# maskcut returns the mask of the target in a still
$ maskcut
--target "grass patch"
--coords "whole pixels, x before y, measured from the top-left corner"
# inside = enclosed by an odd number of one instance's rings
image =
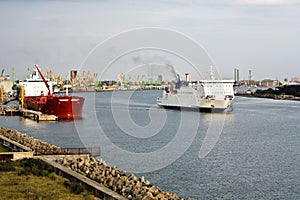
[[[9,150],[7,148],[0,144],[0,153],[3,152],[9,152]]]
[[[0,194],[1,200],[10,199],[72,199],[76,200],[83,199],[94,199],[95,197],[90,193],[83,188],[80,184],[71,182],[69,180],[57,175],[53,172],[51,170],[47,164],[39,160],[33,159],[25,159],[23,160],[14,162],[10,161],[1,161],[0,166],[4,167],[5,170],[0,170]],[[29,169],[30,163],[32,163],[32,167],[33,168]],[[25,169],[30,171],[25,173]]]

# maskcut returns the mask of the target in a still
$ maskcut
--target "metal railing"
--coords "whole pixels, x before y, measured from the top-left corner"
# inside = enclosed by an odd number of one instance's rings
[[[72,155],[89,154],[96,157],[101,155],[101,151],[100,147],[82,147],[78,148],[61,148],[62,152],[62,154],[71,155]]]

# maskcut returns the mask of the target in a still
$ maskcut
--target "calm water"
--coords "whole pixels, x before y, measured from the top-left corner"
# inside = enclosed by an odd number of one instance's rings
[[[101,146],[102,156],[110,165],[116,165],[120,169],[136,172],[165,190],[172,191],[183,197],[195,199],[300,199],[300,102],[237,97],[234,104],[234,111],[228,114],[209,114],[193,112],[166,111],[155,106],[156,96],[161,96],[161,91],[138,91],[136,92],[94,93],[77,94],[86,97],[83,120],[74,122],[45,122],[37,123],[33,121],[16,117],[0,117],[0,126],[16,129],[39,139],[64,147],[95,146]],[[210,153],[204,158],[199,158],[199,151],[209,128],[212,127],[221,128],[222,132],[217,138],[216,144]],[[224,126],[220,126],[220,120],[225,119]]]

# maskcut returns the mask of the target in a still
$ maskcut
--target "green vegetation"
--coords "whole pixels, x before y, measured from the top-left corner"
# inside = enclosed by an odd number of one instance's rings
[[[51,167],[45,163],[39,160],[35,159],[22,159],[24,160],[13,162],[8,160],[4,161],[0,161],[0,196],[2,200],[9,199],[73,199],[77,200],[82,199],[94,199],[95,197],[87,191],[79,184],[74,182],[70,182],[69,180],[62,177],[58,176],[53,172]]]
[[[24,159],[19,161],[20,165],[22,168],[23,169],[19,170],[18,175],[26,175],[43,176],[47,176],[51,173],[53,172],[51,166],[40,160],[36,159],[30,159],[26,158]]]
[[[79,184],[75,182],[73,182],[65,181],[63,184],[64,186],[70,189],[73,193],[78,194],[82,193],[84,190],[84,188]]]
[[[12,162],[8,161],[0,161],[0,172],[4,172],[15,171],[15,168]]]
[[[300,97],[300,85],[284,85],[286,86],[279,87],[274,90],[270,88],[267,90],[258,90],[253,94],[260,95],[270,96],[279,95],[292,95],[298,97]]]
[[[9,152],[9,150],[5,147],[1,145],[0,146],[0,153],[3,152]]]
[[[281,94],[283,93],[287,95],[292,95],[298,97],[300,97],[300,85],[287,85],[289,86],[284,86],[281,88],[279,90],[276,94],[280,93]]]

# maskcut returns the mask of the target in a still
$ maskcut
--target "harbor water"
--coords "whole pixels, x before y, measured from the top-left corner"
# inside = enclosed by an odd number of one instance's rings
[[[300,199],[300,102],[266,99],[236,97],[233,104],[233,111],[229,113],[206,113],[165,110],[156,106],[156,97],[162,96],[162,91],[151,90],[147,91],[128,91],[93,93],[76,93],[86,98],[83,110],[83,119],[74,121],[37,122],[15,116],[0,116],[0,126],[14,129],[50,143],[63,147],[101,147],[102,157],[111,166],[115,165],[120,169],[143,176],[152,183],[167,191],[173,192],[184,198],[201,199]],[[205,144],[209,143],[211,147],[204,156],[199,153]],[[208,134],[214,134],[210,139]]]

